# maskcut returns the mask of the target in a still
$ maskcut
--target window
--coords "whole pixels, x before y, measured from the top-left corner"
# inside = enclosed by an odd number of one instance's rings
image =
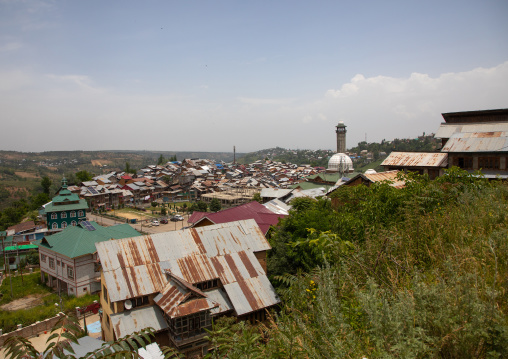
[[[57,214],[56,213],[52,213],[51,215],[51,219],[54,219],[52,220],[57,219]]]
[[[58,225],[56,222],[52,224],[52,229],[58,229]]]
[[[455,157],[454,160],[454,165],[460,168],[465,169],[473,169],[473,158],[471,157]]]
[[[76,226],[77,224],[77,223],[74,219],[71,223],[72,226]]]
[[[60,266],[60,262],[61,261],[57,260],[57,266]]]
[[[478,165],[479,169],[492,169],[496,170],[500,168],[500,158],[498,157],[479,157],[478,160]]]
[[[106,303],[108,302],[108,294],[107,289],[103,284],[103,297]]]
[[[48,257],[44,254],[41,254],[41,259],[39,259],[43,262],[46,262],[46,257]]]
[[[208,281],[199,283],[198,283],[195,285],[198,289],[203,290],[211,289],[219,287],[218,286],[218,280],[216,279]]]
[[[67,228],[67,222],[65,221],[63,221],[61,225],[62,228]]]
[[[61,212],[61,217],[62,219],[67,218],[67,213],[65,212]]]
[[[54,258],[49,258],[49,266],[51,269],[55,269],[55,263]]]
[[[71,211],[70,214],[70,216],[71,218],[76,217],[76,212],[75,211]]]
[[[67,268],[67,274],[69,279],[74,279],[74,276],[73,267],[69,266]]]
[[[78,216],[81,217],[85,216],[84,215],[83,210],[79,210],[78,212]]]

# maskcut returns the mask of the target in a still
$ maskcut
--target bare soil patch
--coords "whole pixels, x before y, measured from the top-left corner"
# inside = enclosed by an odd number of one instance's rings
[[[91,164],[94,166],[97,166],[110,165],[114,162],[110,160],[100,159],[102,160],[91,160]]]
[[[34,307],[43,303],[43,298],[49,294],[41,294],[29,295],[23,298],[17,299],[9,303],[0,306],[0,309],[8,311],[14,311],[22,309],[28,309]]]
[[[20,177],[25,178],[38,178],[39,176],[38,174],[34,173],[18,171],[16,171],[15,174]]]
[[[151,219],[151,217],[140,214],[139,214],[132,212],[117,212],[116,214],[117,216],[129,219],[143,219],[141,220],[147,219]]]

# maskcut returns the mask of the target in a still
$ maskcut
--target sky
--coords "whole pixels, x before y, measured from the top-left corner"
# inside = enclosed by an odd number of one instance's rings
[[[435,132],[443,120],[440,113],[508,108],[508,4],[507,0],[415,1],[411,0],[303,1],[232,1],[228,0],[162,1],[97,0],[77,1],[0,0],[0,149],[33,152],[66,150],[129,150],[233,152],[249,152],[278,146],[291,149],[336,149],[335,127],[340,120],[347,125],[347,147],[351,148],[361,141],[376,142],[398,138],[411,138]]]

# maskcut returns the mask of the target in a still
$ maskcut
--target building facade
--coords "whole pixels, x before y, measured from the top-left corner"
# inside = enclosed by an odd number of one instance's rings
[[[41,281],[54,289],[59,293],[77,296],[100,291],[100,275],[96,252],[95,243],[116,238],[122,238],[140,235],[137,231],[127,224],[122,224],[109,227],[102,227],[94,222],[81,221],[78,225],[69,227],[58,233],[46,237],[38,244],[41,275]]]
[[[62,187],[58,195],[54,197],[50,203],[45,206],[44,213],[46,219],[48,230],[59,230],[67,228],[69,226],[76,226],[81,221],[86,219],[86,213],[88,209],[88,204],[84,199],[80,199],[78,195],[69,191],[67,187],[67,182],[64,176],[62,183]]]

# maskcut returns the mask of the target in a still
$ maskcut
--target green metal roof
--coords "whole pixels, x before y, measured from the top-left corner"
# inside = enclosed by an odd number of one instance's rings
[[[109,227],[103,227],[94,222],[90,222],[95,229],[93,232],[79,226],[71,226],[56,234],[45,237],[38,246],[46,248],[70,258],[75,258],[83,255],[96,253],[95,243],[113,239],[117,239],[140,236],[141,234],[128,224],[121,224]]]
[[[6,251],[13,251],[22,250],[33,249],[37,249],[38,247],[37,245],[33,244],[28,244],[30,245],[11,246],[6,247],[5,250]]]
[[[88,209],[88,205],[85,199],[79,199],[79,203],[70,204],[56,205],[52,202],[46,205],[45,209],[45,213],[59,212],[63,211],[78,210],[82,209],[84,210]]]

